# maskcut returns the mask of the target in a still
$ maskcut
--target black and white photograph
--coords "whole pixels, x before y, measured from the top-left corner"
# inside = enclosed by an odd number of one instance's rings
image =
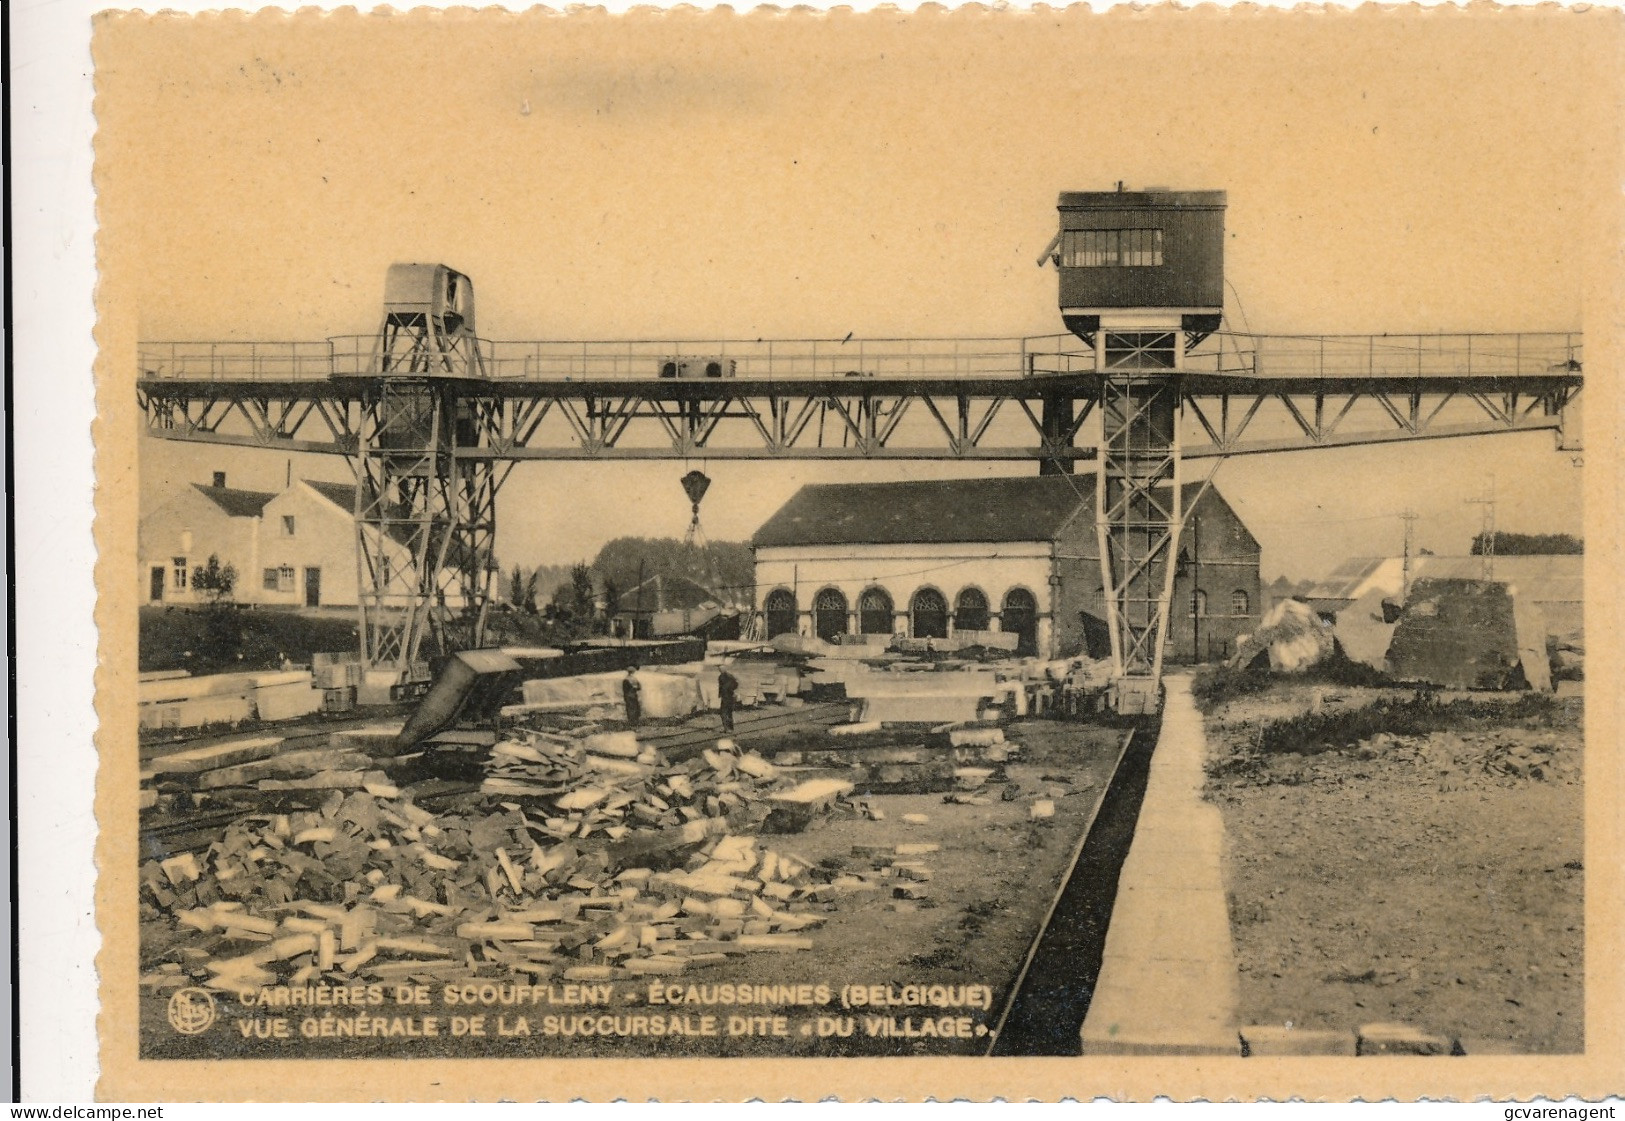
[[[384,12],[97,16],[99,873],[102,1094],[124,1100],[854,1097],[1585,1096],[1619,1089],[1617,807],[1613,400],[1617,350],[1618,21],[1605,11],[1237,13],[1154,10],[839,14]]]

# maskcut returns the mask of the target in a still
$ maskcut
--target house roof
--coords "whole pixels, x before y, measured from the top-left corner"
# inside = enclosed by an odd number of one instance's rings
[[[1081,510],[1093,520],[1095,477],[1091,473],[1072,476],[1018,476],[875,483],[812,484],[803,487],[756,532],[751,543],[758,547],[818,545],[1049,542]],[[1203,485],[1194,482],[1183,487],[1185,503],[1194,502]],[[1210,490],[1203,503],[1224,502],[1216,490]]]
[[[304,479],[305,484],[315,490],[322,496],[348,513],[354,511],[355,505],[356,489],[354,485]]]
[[[1002,477],[874,483],[815,484],[804,486],[759,529],[751,541],[754,546],[1032,542],[1050,540],[1082,505],[1093,503],[1094,478],[1090,475]]]
[[[275,497],[274,493],[253,491],[222,487],[217,487],[194,483],[193,487],[231,517],[259,517],[267,503]]]
[[[307,479],[301,481],[328,501],[342,510],[346,516],[353,516],[356,499],[356,487],[352,484],[346,484]],[[413,530],[409,525],[393,524],[387,528],[388,537],[409,548],[413,546]],[[453,560],[449,557],[448,564]]]
[[[692,610],[704,607],[720,607],[723,601],[721,596],[693,580],[680,575],[657,574],[639,585],[620,594],[616,602],[615,613],[622,614],[642,613],[647,614],[659,611]]]

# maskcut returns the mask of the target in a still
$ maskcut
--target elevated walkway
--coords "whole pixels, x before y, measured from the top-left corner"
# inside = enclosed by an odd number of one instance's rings
[[[1083,1054],[1241,1054],[1236,1021],[1238,983],[1223,874],[1224,833],[1220,811],[1202,799],[1206,746],[1202,722],[1191,695],[1188,675],[1168,676],[1161,733],[1150,764],[1149,779],[1133,841],[1121,872],[1099,977],[1081,1033]]]
[[[719,390],[742,383],[833,383],[860,378],[897,382],[994,383],[1108,373],[1096,352],[1069,334],[1021,337],[856,339],[654,340],[478,340],[481,367],[490,383],[570,383],[596,387],[700,382]],[[1217,332],[1185,356],[1179,370],[1159,371],[1210,381],[1216,386],[1276,386],[1315,382],[1428,381],[1487,386],[1505,378],[1578,381],[1584,354],[1581,334],[1557,332],[1278,336]],[[378,337],[363,335],[304,341],[148,341],[138,345],[139,377],[145,381],[290,383],[379,376]]]

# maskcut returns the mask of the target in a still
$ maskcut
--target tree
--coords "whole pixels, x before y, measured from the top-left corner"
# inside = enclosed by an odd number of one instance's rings
[[[572,617],[578,620],[591,620],[596,613],[595,592],[591,569],[585,563],[578,563],[572,567],[570,585],[570,608]]]
[[[537,594],[540,569],[532,569],[527,576],[518,564],[515,564],[510,575],[508,600],[511,605],[529,614],[537,614]]]
[[[195,567],[192,576],[192,587],[209,603],[230,602],[238,575],[235,567],[229,564],[222,565],[217,554],[211,554],[205,565]]]
[[[1583,555],[1583,540],[1570,534],[1529,534],[1498,531],[1493,535],[1494,553],[1501,556],[1524,555]],[[1488,534],[1481,533],[1474,536],[1471,548],[1471,555],[1484,555]]]
[[[199,644],[202,657],[212,665],[225,665],[242,659],[243,631],[232,597],[237,577],[235,567],[229,564],[222,565],[217,555],[211,553],[205,565],[195,567],[192,576],[192,587],[204,600],[203,633]]]
[[[754,570],[754,557],[748,544],[737,542],[710,542],[700,548],[676,538],[620,537],[605,543],[591,566],[619,588],[630,589],[657,576],[684,577],[716,592],[724,599],[739,603],[749,602]]]

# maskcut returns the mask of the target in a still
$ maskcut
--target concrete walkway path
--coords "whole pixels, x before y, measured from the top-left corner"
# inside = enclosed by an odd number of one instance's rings
[[[1083,1054],[1241,1054],[1236,1022],[1238,982],[1229,922],[1223,868],[1224,834],[1220,809],[1202,800],[1206,746],[1202,720],[1191,695],[1188,675],[1165,677],[1165,708],[1138,823],[1121,874],[1103,954],[1103,964],[1082,1031]]]

